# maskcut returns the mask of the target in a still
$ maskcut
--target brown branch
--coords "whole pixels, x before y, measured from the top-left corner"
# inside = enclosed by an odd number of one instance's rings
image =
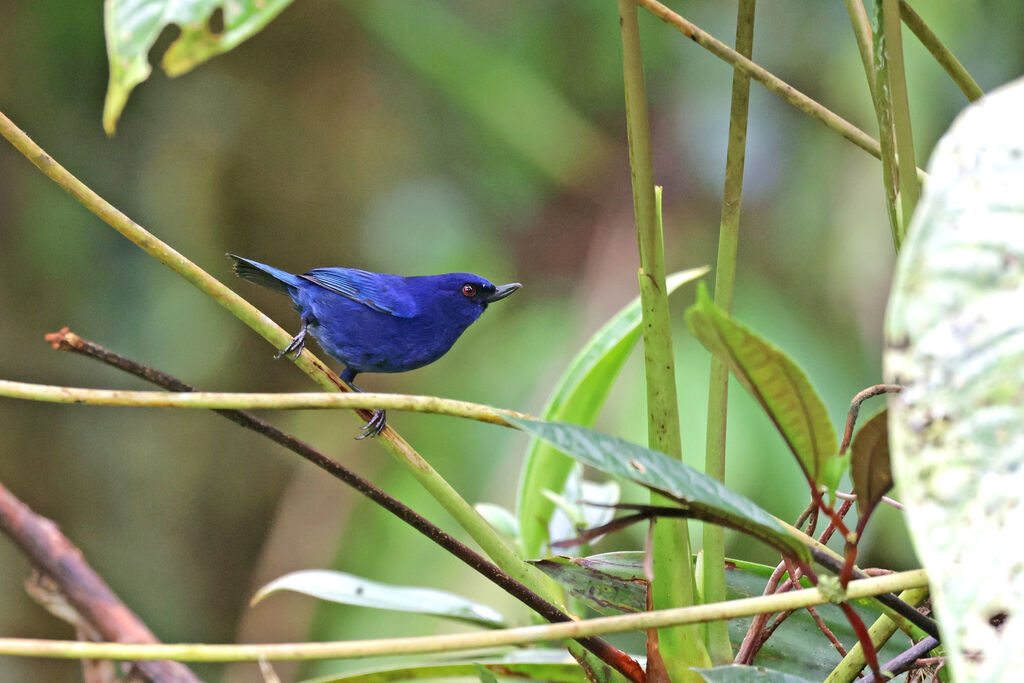
[[[854,428],[858,417],[861,404],[866,400],[875,396],[887,393],[897,393],[902,389],[902,385],[893,385],[879,384],[867,388],[855,395],[851,402],[843,438],[839,451],[840,456],[845,453],[851,442]]]
[[[160,642],[136,614],[123,603],[106,583],[87,563],[81,551],[62,533],[54,522],[34,512],[0,483],[0,530],[8,536],[40,573],[53,581],[70,606],[105,641],[134,644],[156,644]],[[154,683],[198,683],[199,679],[184,664],[170,661],[135,662],[134,667]]]
[[[218,414],[283,446],[332,475],[393,514],[552,623],[571,621],[570,617],[556,606],[522,584],[494,564],[367,480],[307,444],[245,411],[235,410],[213,410]],[[196,391],[194,387],[170,375],[122,356],[80,337],[65,327],[59,332],[46,335],[46,339],[55,349],[71,351],[96,359],[169,390],[180,392]],[[578,643],[631,680],[640,683],[645,680],[644,672],[634,660],[598,636],[576,638]]]

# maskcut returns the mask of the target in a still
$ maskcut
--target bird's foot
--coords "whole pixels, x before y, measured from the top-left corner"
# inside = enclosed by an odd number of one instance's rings
[[[290,354],[294,353],[293,358],[296,359],[300,356],[304,348],[307,329],[305,322],[299,332],[284,349],[275,354],[274,358],[279,359],[282,357],[286,357]]]
[[[355,438],[358,440],[377,437],[386,427],[386,410],[374,410],[372,417],[362,428],[363,433]]]

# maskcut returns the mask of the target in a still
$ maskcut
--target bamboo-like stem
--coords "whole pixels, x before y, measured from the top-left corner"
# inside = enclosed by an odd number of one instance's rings
[[[764,612],[776,612],[799,609],[829,602],[835,598],[834,594],[814,587],[780,594],[747,598],[717,603],[555,624],[436,636],[339,642],[227,645],[176,644],[154,645],[135,645],[0,638],[0,655],[77,659],[83,658],[133,660],[163,659],[213,662],[350,658],[398,654],[419,654],[527,644],[545,641],[636,631],[669,626],[743,617]],[[892,592],[925,587],[928,580],[924,570],[919,569],[854,581],[849,584],[845,593],[846,600],[855,600]]]
[[[897,159],[899,198],[901,214],[899,242],[902,242],[919,198],[921,186],[915,172],[916,166],[902,43],[902,24],[900,19],[899,0],[881,0],[880,4],[885,33],[879,42],[887,57],[887,84],[891,96],[893,129],[895,134]]]
[[[900,16],[908,28],[912,31],[922,44],[933,56],[967,98],[972,102],[983,96],[984,92],[963,65],[908,3],[904,0],[900,0],[899,5]]]
[[[727,312],[731,311],[735,282],[749,105],[750,77],[734,68],[724,188],[723,192],[715,283],[715,305]],[[705,467],[705,473],[721,481],[725,481],[726,459],[726,435],[729,371],[721,359],[712,354],[710,369]],[[704,564],[702,594],[704,602],[717,602],[726,599],[725,572],[718,569],[725,567],[725,529],[718,525],[704,524],[702,528]],[[756,0],[740,0],[737,13],[736,51],[748,60],[752,54]],[[713,622],[706,625],[706,644],[713,663],[724,664],[733,660],[727,622]]]
[[[4,114],[0,112],[0,134],[6,139],[48,177],[110,226],[192,284],[281,350],[289,343],[291,336],[268,317],[204,270],[129,218],[60,165]],[[553,596],[559,594],[555,582],[531,565],[519,558],[509,543],[494,530],[472,506],[407,442],[394,430],[388,426],[376,440],[419,481],[422,486],[442,505],[495,563],[518,581],[544,595]],[[296,365],[320,386],[331,392],[352,391],[331,369],[306,349],[295,361]],[[371,414],[364,410],[361,415],[365,421]]]
[[[864,69],[870,92],[873,99],[876,87],[876,77],[873,54],[874,50],[872,29],[865,9],[862,0],[845,0],[847,10]]]
[[[823,124],[876,158],[882,159],[879,142],[863,131],[754,62],[740,54],[656,0],[635,0],[638,4],[697,44],[744,73],[789,103]],[[925,179],[928,175],[921,169],[917,169],[918,176]]]
[[[286,393],[174,392],[95,389],[46,385],[0,380],[0,396],[12,398],[64,404],[103,406],[123,406],[156,408],[225,409],[245,410],[354,409],[368,410],[379,409],[437,414],[508,426],[504,416],[532,419],[526,414],[468,402],[430,396],[375,393],[336,393],[314,392]]]
[[[639,284],[643,322],[642,328],[647,396],[649,446],[676,458],[681,458],[681,442],[665,270],[664,249],[659,196],[654,184],[651,140],[638,20],[638,9],[634,0],[619,0],[628,141],[636,225],[640,258]],[[654,608],[659,609],[693,605],[695,601],[695,588],[687,522],[680,519],[662,519],[653,523],[653,576],[650,593]],[[690,667],[707,666],[710,662],[698,628],[691,626],[660,630],[657,634],[659,652],[671,679],[677,681],[702,680]],[[671,504],[658,494],[652,494],[651,505]]]

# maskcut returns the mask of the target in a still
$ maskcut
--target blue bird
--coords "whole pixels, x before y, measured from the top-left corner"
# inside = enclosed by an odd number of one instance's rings
[[[325,352],[345,365],[341,378],[359,392],[353,381],[358,374],[369,372],[394,373],[412,370],[434,362],[447,352],[463,332],[480,317],[489,304],[504,299],[522,286],[518,283],[495,286],[483,277],[469,273],[406,277],[341,267],[319,268],[297,275],[239,256],[227,254],[234,262],[234,271],[240,277],[289,296],[301,318],[301,329],[277,357],[293,353],[296,358],[303,350],[307,334],[315,338]],[[386,425],[385,411],[377,409],[364,427],[360,439],[379,435]]]

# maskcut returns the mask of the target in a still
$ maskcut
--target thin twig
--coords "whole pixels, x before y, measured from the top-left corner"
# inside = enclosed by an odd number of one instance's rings
[[[137,644],[156,644],[160,642],[132,610],[123,603],[104,580],[87,563],[82,552],[64,535],[53,521],[34,512],[0,483],[0,531],[6,534],[39,572],[52,580],[73,609],[100,636],[110,642]],[[183,664],[170,661],[137,662],[138,669],[155,683],[198,683],[199,679]]]
[[[358,475],[299,439],[246,412],[237,410],[214,410],[218,414],[279,444],[324,470],[393,514],[552,623],[569,621],[570,617],[482,556],[442,530],[421,515]],[[99,345],[84,339],[65,328],[59,332],[47,335],[46,339],[57,349],[72,351],[100,361],[172,391],[181,392],[193,392],[195,388],[170,375],[117,354]],[[643,673],[633,660],[599,638],[589,637],[576,641],[633,681],[643,681]]]
[[[912,667],[919,657],[924,654],[935,648],[939,645],[939,641],[933,637],[929,637],[923,639],[898,656],[883,665],[882,669],[895,675],[903,672]],[[880,679],[872,674],[869,675],[859,680],[859,683],[875,683]]]
[[[638,4],[697,44],[765,86],[769,90],[810,116],[818,120],[837,133],[876,158],[882,159],[879,142],[863,131],[754,62],[740,54],[656,0],[637,0]],[[928,177],[924,170],[917,169],[918,178]]]
[[[784,595],[752,597],[688,607],[559,623],[447,635],[339,642],[224,645],[138,645],[4,638],[0,638],[0,655],[37,656],[53,658],[174,659],[184,661],[257,661],[262,657],[268,660],[324,659],[441,652],[528,644],[542,641],[629,632],[676,625],[750,616],[761,611],[778,611],[828,603],[831,598],[817,587],[790,592]],[[923,586],[928,581],[924,570],[913,570],[899,574],[851,582],[846,593],[848,600],[856,600],[887,592]]]
[[[932,55],[966,97],[972,102],[982,97],[984,92],[962,64],[927,25],[906,0],[900,0],[899,14],[905,25],[909,28]]]
[[[805,608],[825,636],[842,657],[846,656],[847,652],[845,648],[842,644],[829,628],[813,606],[809,606]]]
[[[857,393],[851,401],[843,438],[839,452],[840,456],[846,451],[849,446],[852,439],[853,431],[858,417],[861,404],[868,399],[886,393],[897,393],[903,389],[901,385],[878,384],[867,388]]]

